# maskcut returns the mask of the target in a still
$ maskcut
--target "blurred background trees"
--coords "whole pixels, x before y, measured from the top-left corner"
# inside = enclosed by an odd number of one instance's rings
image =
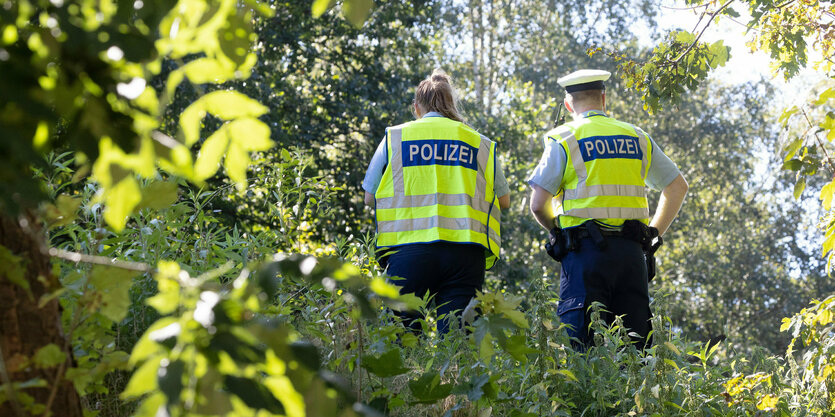
[[[541,250],[546,235],[528,212],[527,176],[542,155],[542,134],[553,125],[563,94],[555,79],[579,68],[602,68],[615,73],[607,85],[608,113],[646,129],[683,172],[692,190],[659,255],[660,273],[651,285],[656,310],[671,321],[672,342],[728,337],[721,355],[761,350],[781,355],[798,334],[780,333],[781,321],[834,290],[819,249],[831,254],[835,233],[831,224],[833,111],[831,2],[752,2],[691,4],[704,17],[693,31],[664,31],[662,3],[652,0],[587,2],[507,0],[377,2],[361,1],[183,1],[9,2],[1,8],[0,111],[0,304],[3,314],[1,384],[16,384],[20,397],[0,403],[11,415],[59,408],[78,416],[83,407],[117,415],[137,410],[128,400],[148,391],[147,380],[166,391],[138,407],[150,413],[162,404],[189,413],[187,397],[223,386],[239,398],[222,397],[212,410],[225,410],[239,403],[276,412],[290,399],[245,394],[270,390],[244,381],[245,374],[213,369],[211,385],[181,390],[190,366],[226,351],[225,341],[203,350],[193,340],[214,340],[208,327],[152,340],[148,330],[198,311],[203,292],[217,294],[218,325],[255,350],[234,352],[234,360],[280,379],[283,373],[269,367],[267,352],[240,334],[275,331],[270,350],[287,362],[312,358],[304,347],[289,348],[296,330],[320,342],[328,368],[362,380],[361,361],[377,371],[396,331],[382,325],[372,337],[350,300],[386,298],[384,286],[342,299],[299,259],[292,274],[258,262],[275,252],[332,255],[358,268],[344,273],[345,283],[380,277],[373,255],[373,214],[362,202],[360,182],[386,127],[410,120],[414,87],[437,66],[452,74],[469,124],[495,141],[511,189],[512,207],[503,218],[503,260],[488,276],[489,291],[522,294],[518,307],[538,314],[528,331],[543,349],[557,321],[541,303],[554,303],[560,267]],[[778,73],[789,79],[812,60],[823,79],[803,104],[782,109],[773,83],[755,79],[737,86],[707,75],[729,59],[723,42],[703,43],[700,33],[719,18],[734,17],[735,7],[750,12],[754,47],[770,51]],[[305,373],[290,375],[297,394],[319,398],[339,383],[315,359]],[[523,358],[526,346],[520,321],[500,347]],[[324,408],[335,410],[371,399],[348,389]],[[141,380],[120,400],[134,365],[147,366]],[[153,346],[158,356],[127,359],[136,346]],[[491,392],[494,382],[472,378],[472,393]],[[115,260],[132,273],[90,266]],[[234,292],[234,282],[243,275],[259,281]],[[250,313],[274,317],[281,325],[251,321]],[[423,397],[432,398],[447,389],[438,381]],[[406,401],[392,392],[376,392],[387,401]],[[550,396],[548,389],[521,392],[517,395]],[[257,291],[274,292],[273,298],[252,300]],[[165,259],[178,263],[164,272],[157,266]],[[248,302],[246,314],[230,306]],[[180,349],[200,351],[192,356],[179,356]],[[428,368],[419,378],[434,379]],[[362,359],[369,348],[376,359]]]

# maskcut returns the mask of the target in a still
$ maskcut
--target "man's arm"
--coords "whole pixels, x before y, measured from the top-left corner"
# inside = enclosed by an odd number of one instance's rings
[[[554,219],[554,212],[551,202],[554,196],[553,194],[536,184],[532,184],[533,191],[532,192],[530,204],[530,211],[541,226],[547,230],[551,230],[555,226]]]
[[[498,198],[499,205],[501,210],[505,210],[510,208],[510,197],[509,193]]]
[[[686,181],[680,173],[672,182],[663,189],[655,214],[649,226],[657,228],[660,235],[664,235],[670,225],[677,215],[683,203],[689,187]]]
[[[375,207],[375,198],[374,194],[368,193],[370,192],[365,191],[364,196],[364,201],[367,206]]]

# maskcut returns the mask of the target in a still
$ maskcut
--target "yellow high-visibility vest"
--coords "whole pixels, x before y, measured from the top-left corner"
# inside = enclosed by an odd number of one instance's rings
[[[377,247],[392,247],[415,243],[428,243],[440,241],[479,244],[485,248],[487,270],[494,265],[500,253],[501,239],[500,231],[501,215],[493,188],[496,168],[496,144],[463,123],[442,117],[424,117],[424,118],[386,129],[387,164],[376,193]]]
[[[558,127],[547,133],[546,138],[559,142],[566,154],[567,160],[561,189],[557,196],[562,202],[564,214],[558,216],[559,227],[566,228],[577,226],[591,219],[608,226],[621,226],[626,220],[635,219],[648,224],[650,219],[645,182],[651,161],[652,144],[648,135],[633,125],[610,118],[601,112],[592,111],[582,118]]]

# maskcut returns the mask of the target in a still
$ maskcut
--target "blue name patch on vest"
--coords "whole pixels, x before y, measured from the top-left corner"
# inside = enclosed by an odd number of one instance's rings
[[[625,135],[616,135],[614,136],[594,136],[578,140],[579,145],[582,157],[586,162],[597,159],[609,159],[613,158],[634,159],[642,160],[643,154],[638,141],[638,138]]]
[[[478,149],[469,145],[464,142],[455,140],[415,140],[411,141],[403,141],[401,150],[403,163],[403,167],[414,166],[438,165],[461,166],[477,171],[477,157]]]

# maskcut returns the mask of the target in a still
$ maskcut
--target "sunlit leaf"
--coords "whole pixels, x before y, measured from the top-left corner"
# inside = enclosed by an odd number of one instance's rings
[[[217,171],[220,165],[221,160],[228,147],[229,139],[227,134],[227,130],[224,126],[213,133],[203,144],[194,166],[194,176],[197,181],[202,181],[214,175]]]
[[[336,0],[314,0],[313,4],[311,9],[313,17],[319,17],[323,14],[331,7],[336,3]]]
[[[130,300],[129,291],[132,283],[132,279],[138,272],[119,268],[96,265],[92,270],[89,281],[100,295],[102,304],[99,312],[115,322],[120,322],[125,316],[130,306]]]
[[[123,230],[128,216],[140,202],[142,199],[140,188],[136,180],[133,176],[126,176],[117,184],[111,188],[105,191],[105,202],[104,219],[115,231],[119,232]]]
[[[60,347],[51,343],[38,349],[33,357],[33,361],[39,368],[51,368],[67,361],[67,357],[66,353],[62,351]]]

